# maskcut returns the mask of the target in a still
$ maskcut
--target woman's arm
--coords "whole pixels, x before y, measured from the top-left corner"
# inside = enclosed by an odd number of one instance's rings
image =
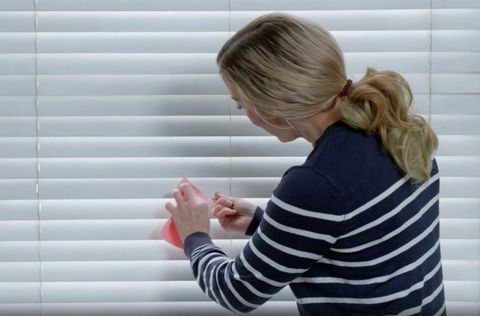
[[[202,290],[214,301],[233,312],[242,313],[248,312],[260,306],[296,278],[309,269],[328,251],[338,235],[342,233],[343,221],[341,199],[336,189],[328,179],[308,168],[303,167],[290,170],[274,191],[272,198],[268,203],[257,229],[237,257],[231,260],[219,247],[214,245],[208,235],[200,232],[189,235],[185,241],[185,253],[190,259],[194,275]],[[318,206],[312,209],[313,204]]]

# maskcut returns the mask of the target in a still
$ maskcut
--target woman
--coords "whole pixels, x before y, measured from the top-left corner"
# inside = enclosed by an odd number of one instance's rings
[[[197,281],[204,292],[212,299],[233,312],[246,313],[258,307],[287,285],[292,289],[301,315],[446,315],[439,238],[439,177],[436,162],[431,157],[438,144],[437,137],[422,117],[409,112],[413,94],[406,80],[396,72],[367,69],[365,76],[357,82],[347,80],[342,52],[333,37],[321,26],[286,14],[274,13],[261,16],[247,25],[226,42],[217,57],[220,73],[233,98],[253,123],[286,143],[302,136],[314,146],[303,164],[291,167],[283,175],[264,211],[244,200],[216,194],[213,212],[225,229],[242,231],[251,237],[239,256],[230,260],[224,252],[213,244],[209,236],[209,217],[207,204],[196,198],[191,186],[185,185],[172,192],[178,206],[167,203],[166,207],[173,216]]]

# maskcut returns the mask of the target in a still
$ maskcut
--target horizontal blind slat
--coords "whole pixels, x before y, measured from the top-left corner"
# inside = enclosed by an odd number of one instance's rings
[[[0,32],[34,32],[34,12],[24,11],[0,11]]]
[[[40,282],[0,282],[0,312],[4,303],[40,303],[40,299],[39,292],[41,284]]]
[[[40,199],[67,199],[78,198],[82,199],[97,198],[103,199],[108,198],[124,199],[133,198],[154,198],[163,197],[177,185],[181,178],[165,178],[161,179],[151,178],[147,178],[83,179],[39,179],[40,195]],[[35,187],[36,179],[12,179],[4,180],[0,179],[0,199],[36,199]],[[190,177],[208,196],[213,196],[214,191],[225,192],[229,186],[229,178],[200,178]]]
[[[149,179],[135,178],[91,179],[40,179],[41,197],[46,199],[99,198],[116,198],[120,199],[137,198],[149,198],[160,197],[159,192],[168,192],[181,178]],[[261,178],[244,177],[240,178],[232,178],[232,196],[255,198],[268,197],[279,181],[279,177],[271,178]],[[468,177],[443,177],[441,188],[441,197],[450,198],[454,197],[463,198],[478,198],[480,186],[480,179]],[[35,179],[12,179],[4,180],[0,179],[0,199],[36,199],[35,190]],[[208,194],[212,194],[216,191],[223,192],[229,187],[229,178],[190,178],[196,183]]]
[[[229,136],[190,136],[130,137],[87,137],[74,136],[70,137],[39,137],[42,149],[42,157],[46,158],[51,157],[177,157],[181,155],[188,157],[196,156],[201,157],[228,156],[226,149],[229,141]],[[281,144],[273,136],[233,136],[232,141],[232,157],[277,157],[306,156],[312,148],[310,144],[301,138],[289,143]],[[480,135],[439,135],[440,145],[437,157],[458,155],[460,157],[478,156],[480,152]],[[0,142],[0,158],[26,158],[35,156],[35,137],[1,137]],[[251,141],[264,145],[253,148],[249,145]]]
[[[230,161],[229,157],[179,157],[121,158],[106,157],[104,158],[40,158],[41,170],[39,177],[44,178],[141,178],[168,178],[181,177],[185,175],[189,175],[189,177],[229,177],[230,173]],[[10,169],[1,169],[3,159],[0,159],[0,177]]]
[[[47,303],[43,305],[43,310],[54,316],[62,316],[67,313],[72,316],[81,316],[89,314],[113,313],[119,316],[128,316],[134,314],[140,316],[155,316],[165,312],[170,316],[183,316],[190,313],[193,309],[200,315],[218,316],[233,315],[220,306],[213,302],[185,302],[180,305],[176,302],[161,302],[157,303],[147,302],[107,303]],[[298,313],[297,306],[293,301],[285,302],[268,302],[259,309],[253,311],[249,315],[262,316],[269,316],[274,314],[280,316],[290,316]],[[480,303],[470,302],[447,301],[447,308],[448,314],[454,315],[471,316],[477,316],[480,311]],[[37,316],[40,312],[40,304],[2,304],[0,311],[13,316]]]
[[[192,0],[184,0],[180,1],[176,0],[164,0],[160,1],[154,0],[124,0],[120,1],[114,0],[84,0],[80,1],[74,0],[42,0],[37,7],[38,11],[158,11],[209,11],[213,10],[224,11],[228,11],[228,3],[224,0],[204,0],[200,1]]]
[[[42,150],[42,157],[122,157],[229,157],[229,136],[190,136],[144,137],[77,137],[40,137],[40,141]],[[0,149],[2,145],[0,141]]]
[[[480,115],[476,114],[432,114],[431,124],[433,128],[438,134],[443,135],[480,135]]]
[[[218,74],[186,74],[174,75],[171,74],[167,75],[39,75],[40,86],[38,91],[39,95],[123,95],[127,94],[140,95],[173,94],[226,94],[227,91]]]
[[[44,310],[48,311],[49,315],[63,316],[67,313],[73,316],[80,316],[88,314],[111,313],[128,316],[133,314],[141,316],[152,316],[162,314],[173,316],[182,316],[190,314],[194,311],[199,315],[220,316],[235,315],[213,302],[190,302],[186,301],[181,304],[177,302],[147,302],[137,303],[133,302],[125,303],[114,303],[116,302],[106,303],[45,303]],[[287,316],[293,315],[298,312],[296,304],[292,301],[286,302],[278,302],[268,302],[261,308],[249,313],[249,315],[258,316],[268,316],[272,315]]]
[[[478,39],[480,35],[480,31],[476,30],[465,30],[434,30],[432,33],[432,51],[476,51],[480,50],[480,42]]]
[[[145,54],[141,53],[131,54],[117,54],[113,56],[105,54],[72,54],[38,54],[39,66],[38,70],[39,74],[215,74],[219,71],[215,60],[216,54],[197,53],[193,54],[174,54],[170,53],[158,54]],[[428,72],[428,52],[345,52],[346,67],[355,72],[361,72],[365,70],[365,65],[376,63],[378,68],[392,68],[399,72],[421,73]],[[449,71],[462,70],[466,72],[478,71],[475,61],[480,55],[476,53],[459,53],[447,52],[433,58],[439,62],[433,65],[433,71],[442,71],[443,63],[449,62]],[[0,65],[4,63],[10,66],[1,71],[5,73],[18,72],[34,73],[33,67],[26,68],[25,62],[31,60],[32,56],[18,56],[0,59]]]
[[[67,220],[42,220],[41,226],[42,230],[42,240],[48,241],[55,240],[59,241],[82,240],[142,240],[152,238],[161,238],[157,229],[167,221],[164,219],[154,219],[104,220],[82,220],[78,219],[73,221]],[[469,239],[476,240],[480,239],[480,219],[462,219],[440,218],[440,235],[442,239]],[[0,241],[26,241],[38,239],[38,224],[34,221],[13,221],[7,222],[1,221],[0,226],[2,230],[0,234]],[[213,239],[241,239],[245,238],[244,234],[237,232],[232,233],[224,231],[216,219],[210,219],[210,234]]]
[[[37,199],[36,188],[36,179],[32,178],[33,179],[0,179],[0,200],[10,200],[23,199],[30,200]]]
[[[287,13],[316,22],[320,24],[327,29],[332,31],[345,30],[414,30],[429,29],[428,18],[428,10],[417,9],[419,10],[366,10],[318,11],[301,11],[279,10],[282,12]],[[237,31],[243,27],[250,21],[261,15],[272,12],[277,12],[274,10],[265,10],[261,11],[232,11],[231,16],[231,23],[232,31]]]
[[[38,17],[39,21],[37,31],[42,32],[94,32],[98,31],[107,32],[116,32],[120,31],[125,32],[178,32],[192,31],[199,32],[204,31],[209,32],[228,31],[229,21],[229,13],[226,11],[182,11],[178,12],[174,11],[136,12],[107,12],[97,11],[93,12],[81,11],[64,11],[60,12],[46,11],[38,11]]]
[[[230,96],[224,95],[195,94],[191,95],[157,95],[119,96],[115,95],[93,96],[39,96],[40,104],[39,113],[42,117],[49,116],[119,116],[166,116],[189,115],[209,116],[222,115],[229,115],[229,105],[234,106]]]
[[[138,282],[44,282],[44,299],[45,303],[67,302],[100,302],[104,301],[117,302],[138,302],[159,301],[180,302],[184,300],[189,301],[206,301],[210,300],[199,288],[195,281],[155,282]],[[445,291],[451,300],[472,302],[476,302],[477,297],[480,292],[480,282],[472,281],[445,281]],[[285,287],[271,300],[293,300],[294,298],[289,288]]]
[[[107,281],[152,281],[156,282],[161,281],[194,281],[190,265],[189,260],[161,261],[139,261],[70,261],[66,262],[58,261],[48,261],[43,263],[43,281],[48,282],[98,282]],[[2,273],[0,275],[0,282],[39,282],[39,266],[37,262],[0,262],[0,266]],[[480,281],[480,260],[443,260],[443,269],[444,279],[448,281],[454,280],[467,281]]]
[[[362,0],[358,1],[353,0],[339,1],[298,0],[294,1],[286,0],[278,0],[274,1],[268,0],[231,0],[231,9],[235,11],[250,11],[273,10],[351,10],[384,9],[388,10],[397,9],[423,9],[428,8],[428,3],[426,0],[416,1],[412,0],[404,1]]]
[[[217,54],[223,43],[232,35],[226,32],[94,32],[56,32],[38,33],[39,53],[208,53]],[[428,35],[427,30],[359,30],[354,29],[342,31],[331,31],[338,40],[339,45],[347,52],[366,52],[371,51],[384,52],[406,52],[429,51],[427,43]],[[445,31],[438,31],[438,41],[448,44],[450,40],[455,40],[458,47],[469,47],[474,44],[471,39],[475,37],[475,33],[467,30],[459,30],[452,33]],[[448,50],[451,45],[444,45]],[[6,36],[5,40],[10,39]]]
[[[35,84],[35,79],[33,75],[0,75],[0,96],[35,96],[34,88]]]
[[[0,2],[0,11],[33,11],[34,9],[33,2],[30,0],[4,0]]]
[[[432,30],[441,29],[480,29],[480,21],[478,18],[480,14],[480,10],[472,8],[449,8],[445,9],[438,9],[432,10]]]
[[[185,260],[185,255],[181,249],[170,246],[162,240],[74,240],[70,241],[42,241],[42,259],[46,261],[89,261],[158,260]],[[441,239],[442,260],[480,260],[480,241],[471,239]],[[38,241],[1,241],[0,246],[0,262],[33,262],[38,261]],[[235,239],[231,240],[215,239],[214,243],[228,253],[230,257],[238,255],[248,240],[243,239]]]
[[[167,201],[173,201],[173,198],[156,198],[148,199],[143,199],[56,199],[54,200],[42,199],[42,220],[60,220],[95,219],[143,219],[166,218],[170,215],[163,207]],[[440,214],[441,218],[480,218],[480,198],[440,198]],[[0,209],[6,210],[0,213],[0,220],[8,221],[13,220],[17,221],[26,220],[36,220],[38,216],[37,211],[37,200],[0,200]],[[269,198],[246,198],[244,199],[265,210]],[[135,208],[135,212],[131,211]]]
[[[40,136],[132,136],[224,136],[229,135],[229,116],[176,116],[178,117],[152,116],[128,117],[129,116],[109,117],[94,117],[90,116],[82,117],[42,117],[39,119],[42,126],[40,132]],[[0,135],[2,130],[0,127]]]

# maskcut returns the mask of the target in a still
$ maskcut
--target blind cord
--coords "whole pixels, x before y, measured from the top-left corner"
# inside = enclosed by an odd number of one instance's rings
[[[428,42],[429,46],[428,59],[428,122],[431,123],[432,111],[432,45],[433,40],[432,29],[432,18],[433,20],[432,11],[432,0],[429,0],[429,31]]]
[[[233,175],[232,168],[232,113],[231,106],[229,106],[229,163],[230,173],[229,190],[229,194],[231,197],[232,193],[232,184],[231,186],[232,180],[232,173]],[[229,36],[231,36],[231,13],[230,0],[228,0],[228,7],[229,13],[228,24]]]
[[[36,196],[38,208],[37,211],[38,235],[38,255],[40,268],[39,273],[40,287],[39,291],[40,307],[40,315],[43,316],[44,315],[43,308],[43,271],[42,248],[42,238],[41,215],[42,205],[41,205],[39,189],[39,183],[40,163],[39,158],[40,154],[39,131],[39,102],[38,93],[39,89],[38,66],[38,36],[37,32],[38,28],[38,14],[37,10],[38,0],[33,0],[34,10],[34,56],[35,60],[34,67],[35,84],[34,88],[35,102],[35,109],[36,127],[35,131],[36,137],[36,150],[35,148],[36,156]]]
[[[233,174],[232,163],[232,108],[233,107],[229,106],[229,162],[230,172],[229,191],[229,195],[232,196],[232,178]],[[228,9],[229,15],[228,20],[228,24],[229,38],[232,34],[231,29],[231,0],[228,0]],[[233,246],[232,233],[228,231],[230,243],[230,253],[233,254]]]

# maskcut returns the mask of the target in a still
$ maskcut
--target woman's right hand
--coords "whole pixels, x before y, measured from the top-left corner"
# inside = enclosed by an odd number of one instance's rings
[[[212,215],[218,219],[222,227],[227,231],[245,233],[255,213],[257,206],[243,199],[232,197],[216,192],[213,200],[215,204],[212,210]]]

